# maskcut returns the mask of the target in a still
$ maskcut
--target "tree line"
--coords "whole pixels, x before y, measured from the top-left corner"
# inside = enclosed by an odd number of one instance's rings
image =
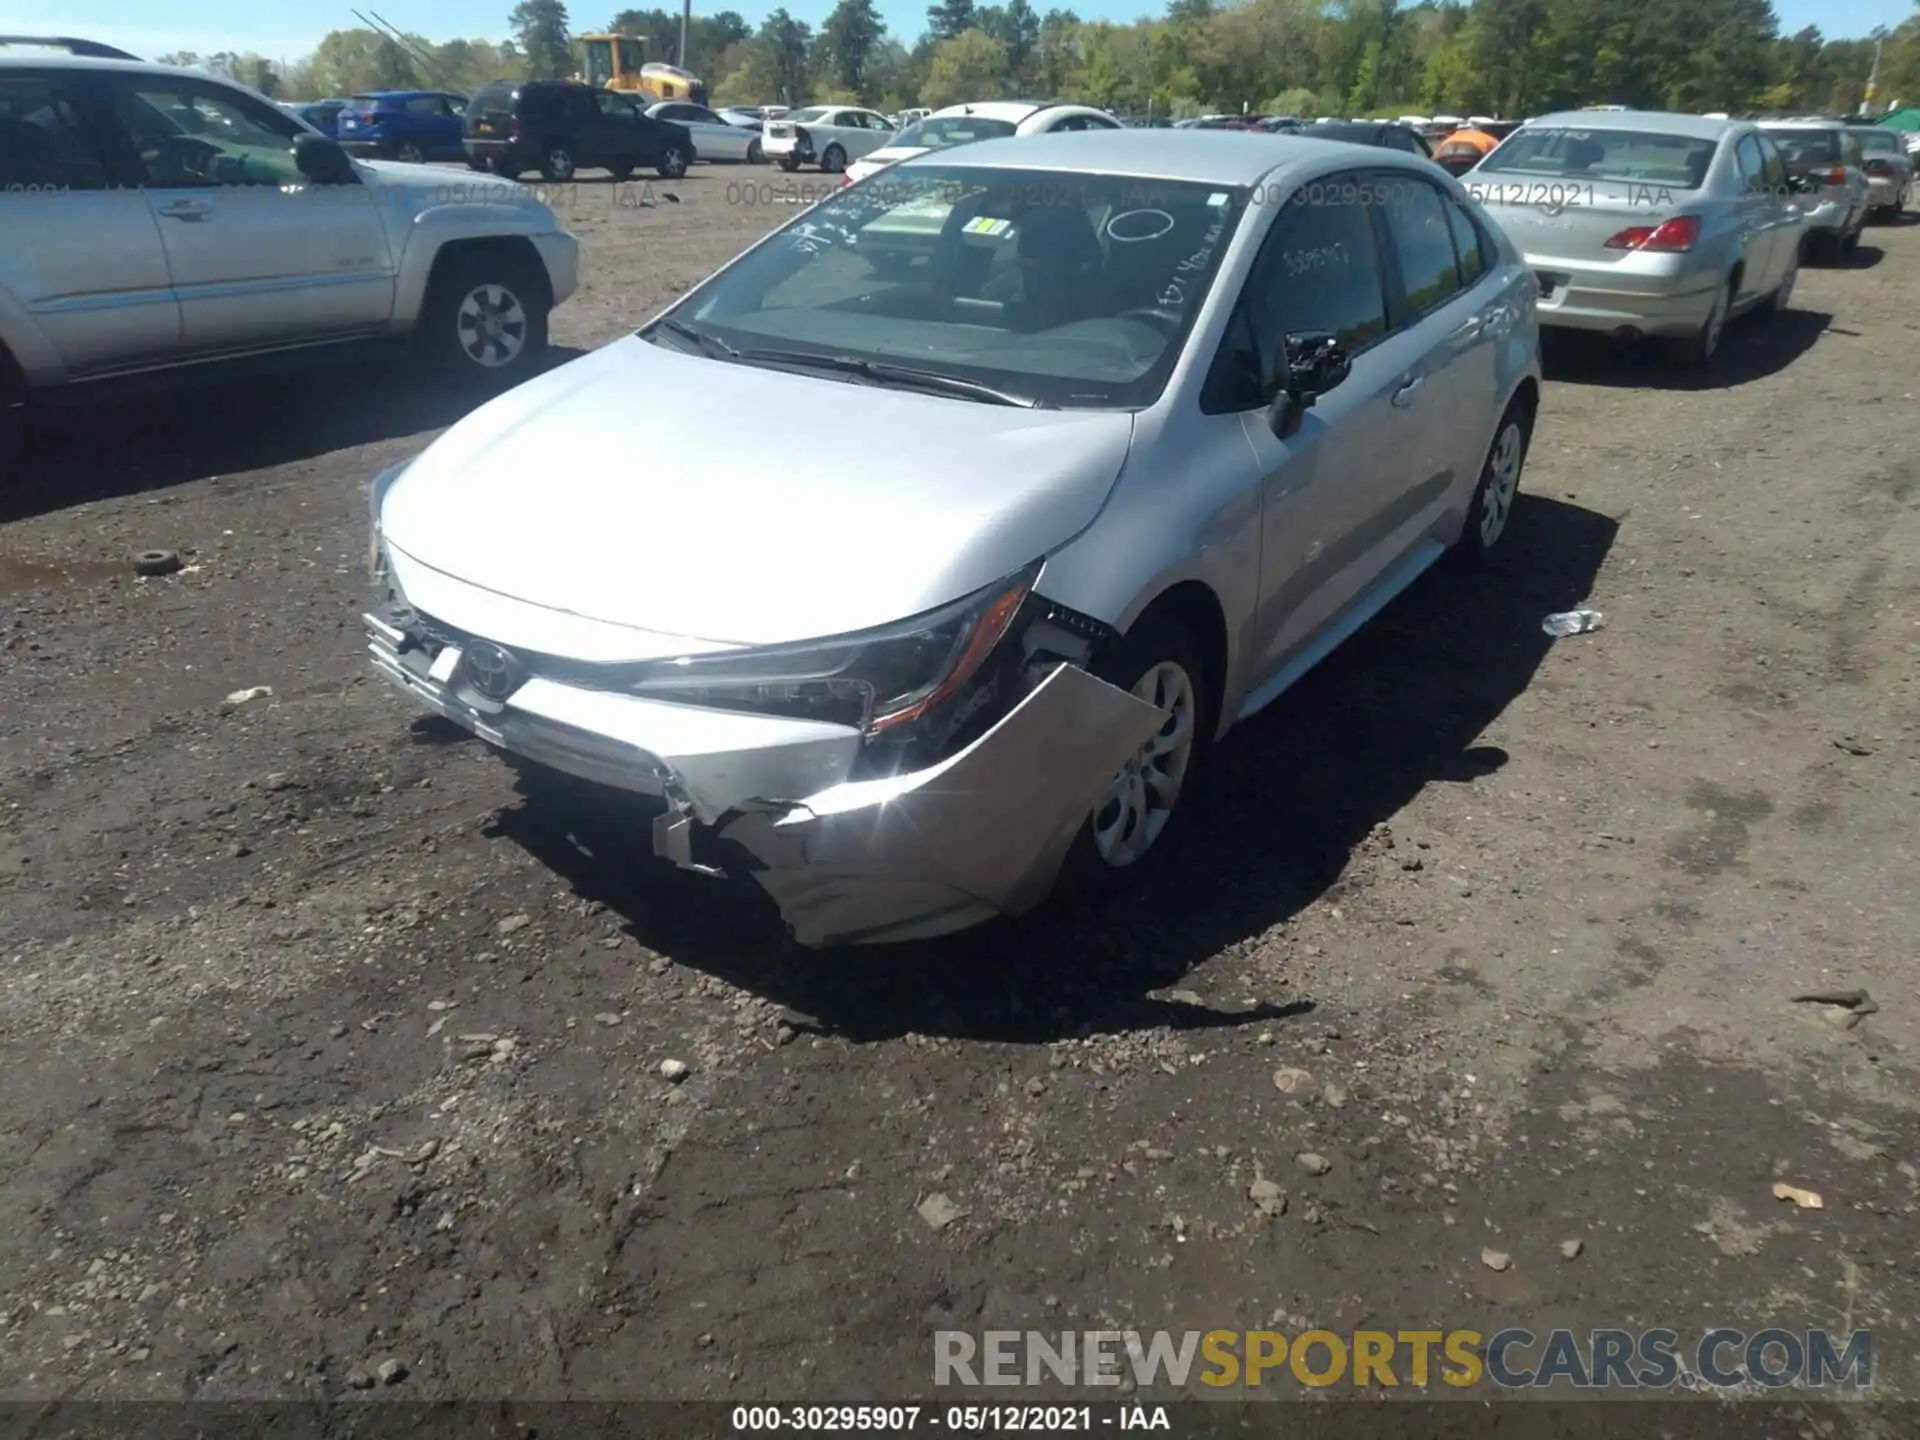
[[[605,30],[647,38],[649,57],[685,66],[706,80],[717,104],[862,103],[886,110],[1007,97],[1069,97],[1122,113],[1176,115],[1224,111],[1302,114],[1486,113],[1517,117],[1562,107],[1604,103],[1692,112],[1849,112],[1861,104],[1873,62],[1873,39],[1828,40],[1814,26],[1782,36],[1770,0],[1432,0],[1405,6],[1394,0],[1172,0],[1164,15],[1127,24],[1083,20],[1070,8],[1035,9],[1029,0],[940,0],[927,11],[927,30],[910,44],[888,32],[872,0],[840,0],[817,29],[780,7],[755,27],[733,10],[692,17],[682,57],[679,11],[628,9],[611,16]],[[568,75],[578,67],[564,0],[521,0],[509,17],[512,39],[435,42],[365,30],[334,31],[308,56],[285,67],[256,55],[167,56],[215,69],[281,98],[320,98],[386,88],[442,87],[468,93],[490,79]],[[1886,36],[1877,99],[1920,104],[1920,0],[1914,17]]]

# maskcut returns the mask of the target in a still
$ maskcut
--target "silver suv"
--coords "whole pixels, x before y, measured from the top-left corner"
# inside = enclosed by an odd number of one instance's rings
[[[508,383],[530,373],[546,343],[548,312],[577,288],[578,244],[531,191],[506,181],[350,158],[334,142],[249,89],[209,74],[145,62],[89,41],[0,39],[0,368],[0,409],[11,411],[30,398],[101,393],[107,381],[283,352],[303,354],[354,342],[409,338],[452,374]]]

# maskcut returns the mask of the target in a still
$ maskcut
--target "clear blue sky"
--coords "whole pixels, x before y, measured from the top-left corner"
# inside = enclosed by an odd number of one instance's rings
[[[305,53],[330,29],[355,26],[351,11],[372,9],[395,26],[439,41],[459,37],[505,38],[512,0],[373,0],[338,0],[275,5],[252,0],[5,0],[0,9],[7,32],[74,35],[100,40],[148,57],[174,51],[251,50],[290,61]],[[1830,38],[1863,38],[1877,25],[1895,26],[1913,13],[1912,0],[1774,0],[1784,33],[1815,24]],[[1069,6],[1086,18],[1124,21],[1164,11],[1164,0],[1081,0]],[[880,0],[879,8],[894,33],[910,43],[924,29],[925,0]],[[570,0],[569,9],[575,29],[599,27],[626,5],[625,0]],[[790,0],[789,12],[817,26],[830,11],[835,0]],[[739,2],[732,6],[755,24],[776,4]],[[696,10],[730,8],[723,4],[695,0]],[[1060,0],[1034,0],[1042,11]]]

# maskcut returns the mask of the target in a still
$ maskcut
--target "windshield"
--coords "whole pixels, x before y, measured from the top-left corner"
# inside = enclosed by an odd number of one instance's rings
[[[1897,153],[1900,147],[1893,132],[1875,129],[1875,130],[1855,132],[1860,139],[1863,149],[1868,152]]]
[[[909,125],[891,143],[901,146],[913,146],[937,149],[988,138],[1000,138],[1014,135],[1017,128],[1013,122],[977,116],[959,115],[928,118]]]
[[[1514,173],[1558,179],[1602,180],[1641,183],[1673,189],[1698,189],[1705,181],[1718,141],[1653,132],[1579,128],[1527,128],[1512,135],[1479,164],[1480,173]]]
[[[1841,159],[1839,133],[1833,130],[1798,130],[1768,129],[1766,132],[1790,166],[1839,164]]]
[[[1246,191],[1195,183],[1060,172],[928,166],[908,161],[907,166],[836,192],[690,293],[671,313],[673,321],[742,352],[774,349],[832,360],[906,366],[1025,395],[1049,406],[1134,409],[1152,403],[1164,387],[1246,204]],[[685,345],[685,334],[649,331],[655,344]]]

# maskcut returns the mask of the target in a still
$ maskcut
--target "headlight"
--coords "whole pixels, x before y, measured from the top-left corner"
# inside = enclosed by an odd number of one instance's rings
[[[413,461],[409,459],[386,469],[376,476],[370,485],[370,530],[368,563],[370,577],[377,581],[383,576],[386,567],[381,532],[381,515],[383,503],[387,493]]]
[[[687,704],[785,715],[856,726],[871,737],[921,717],[958,692],[973,678],[1010,626],[1039,574],[1039,564],[938,610],[879,629],[803,645],[727,652],[638,666],[630,687],[635,694]]]

